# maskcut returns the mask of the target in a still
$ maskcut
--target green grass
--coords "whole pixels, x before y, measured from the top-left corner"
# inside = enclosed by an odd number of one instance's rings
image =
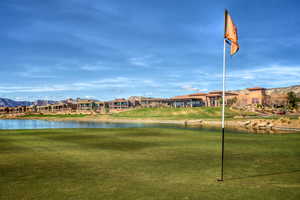
[[[18,117],[25,118],[39,117],[55,118],[62,118],[77,117],[84,117],[88,115],[84,114],[56,114],[50,115],[44,114],[46,115],[42,114],[30,114],[26,115],[22,115]]]
[[[143,128],[132,128],[130,129],[63,129],[41,130],[0,130],[0,199],[19,199],[28,200],[53,199],[61,200],[65,199],[76,200],[94,199],[109,200],[171,200],[178,199],[183,200],[216,199],[300,199],[300,134],[274,135],[265,135],[226,133],[225,176],[225,182],[215,182],[219,175],[220,153],[220,133],[212,131],[201,131],[177,129]]]
[[[300,116],[300,115],[272,115],[270,116],[265,117],[261,117],[259,118],[266,119],[271,119],[276,120],[281,118],[286,117],[292,120],[298,120]]]
[[[172,119],[202,119],[200,118],[207,119],[214,119],[218,118],[218,120],[221,116],[221,107],[197,107],[192,108],[188,107],[190,108],[142,108],[123,112],[114,114],[111,116],[118,118],[149,118]],[[233,118],[234,116],[238,116],[242,115],[247,116],[255,116],[256,114],[254,113],[231,109],[226,108],[226,118]]]

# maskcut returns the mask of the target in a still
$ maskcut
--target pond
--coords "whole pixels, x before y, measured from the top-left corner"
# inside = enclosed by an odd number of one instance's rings
[[[0,130],[13,129],[38,129],[61,128],[140,128],[144,127],[161,128],[169,128],[192,129],[198,129],[212,131],[218,131],[221,129],[214,127],[205,127],[197,126],[189,127],[191,126],[186,127],[183,125],[177,124],[143,123],[118,123],[100,122],[72,121],[59,121],[37,120],[32,120],[7,119],[3,120],[0,120]],[[239,133],[246,133],[244,132],[253,133],[285,133],[288,131],[268,131],[246,130],[236,129],[230,128],[226,128],[227,131]]]
[[[138,123],[118,123],[100,122],[96,122],[68,121],[59,121],[37,120],[24,120],[12,119],[9,119],[5,120],[0,120],[0,129],[38,129],[59,128],[130,128],[151,127],[174,127],[183,128],[185,127],[181,125],[165,124],[160,124]]]

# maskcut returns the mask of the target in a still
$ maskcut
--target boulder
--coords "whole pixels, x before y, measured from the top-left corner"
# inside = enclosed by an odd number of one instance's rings
[[[264,122],[257,124],[258,129],[266,129],[268,124],[267,122]]]
[[[290,118],[286,117],[282,117],[278,119],[279,122],[283,124],[285,123],[286,124],[290,124],[291,122]]]
[[[274,125],[273,123],[269,123],[266,127],[269,129],[272,129]]]
[[[188,120],[187,122],[187,119],[184,123],[187,125],[188,124],[200,124],[204,121],[202,120]]]
[[[253,121],[251,124],[253,126],[255,126],[259,123],[257,121]]]
[[[234,116],[233,119],[241,119],[245,117],[242,116]]]
[[[244,124],[242,125],[247,126],[251,124],[251,121],[247,121],[242,123]]]

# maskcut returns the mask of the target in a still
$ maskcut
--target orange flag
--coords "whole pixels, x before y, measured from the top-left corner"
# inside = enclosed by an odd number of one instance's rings
[[[230,41],[231,41],[231,52],[230,50],[231,55],[233,55],[239,50],[238,37],[237,33],[237,29],[230,16],[227,10],[225,10],[225,31],[224,38],[225,38]]]

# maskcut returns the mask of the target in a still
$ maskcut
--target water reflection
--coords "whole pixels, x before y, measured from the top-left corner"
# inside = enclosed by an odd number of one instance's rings
[[[220,131],[220,127],[204,127],[200,125],[196,126],[191,126],[176,124],[160,124],[138,123],[118,123],[96,122],[91,122],[69,121],[58,121],[36,120],[27,120],[11,119],[6,120],[0,120],[0,129],[37,129],[60,128],[129,128],[152,127],[170,128],[187,129],[195,129],[199,130],[213,132]],[[242,133],[246,133],[269,134],[288,133],[292,131],[266,130],[248,129],[243,128],[239,128],[227,127],[226,130],[227,132]]]
[[[144,127],[147,125],[140,123],[115,123],[93,122],[89,122],[69,121],[65,121],[61,122],[57,121],[37,120],[0,120],[0,129],[37,129],[58,128],[123,128],[140,127]]]

